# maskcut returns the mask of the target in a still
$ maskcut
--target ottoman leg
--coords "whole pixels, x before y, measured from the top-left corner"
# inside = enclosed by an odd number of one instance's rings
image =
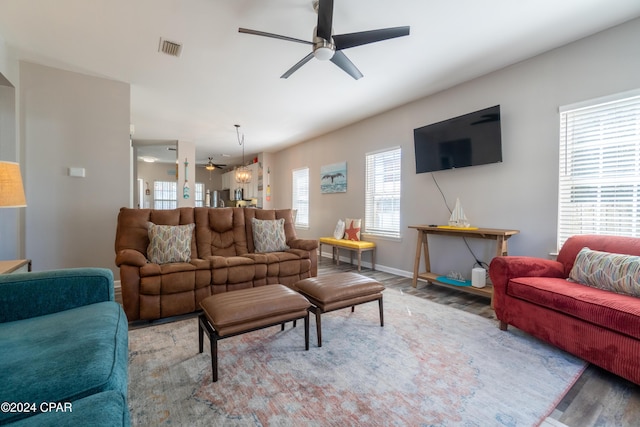
[[[321,309],[315,307],[314,313],[316,318],[316,327],[317,333],[318,347],[322,347],[322,338],[321,317]]]
[[[210,342],[211,359],[212,363],[212,381],[215,382],[218,380],[218,363],[217,346],[218,336],[216,331],[211,327],[206,318],[205,315],[200,315],[198,325],[199,323],[199,352],[202,353],[203,351],[203,335],[205,331]]]
[[[382,328],[384,326],[383,307],[383,299],[382,295],[381,295],[378,301],[379,302],[379,306],[380,322]]]
[[[212,382],[218,382],[218,365],[217,342],[218,340],[217,333],[214,332],[213,336],[211,337],[210,341],[212,360]]]
[[[203,351],[203,336],[204,332],[203,327],[202,321],[203,322],[203,315],[199,316],[198,326],[199,326],[198,332],[199,342],[199,353],[202,353]]]
[[[308,311],[304,319],[305,339],[305,350],[308,351],[309,349],[309,314]]]

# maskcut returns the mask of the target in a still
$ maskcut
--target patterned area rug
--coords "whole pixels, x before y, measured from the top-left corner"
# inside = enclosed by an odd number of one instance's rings
[[[402,293],[394,288],[384,292],[385,327],[380,327],[376,302],[357,306],[354,313],[347,309],[323,315],[323,348],[316,345],[315,322],[311,319],[310,350],[304,352],[304,327],[292,328],[290,322],[284,332],[275,327],[222,340],[219,344],[219,382],[212,383],[208,340],[205,336],[205,353],[198,354],[197,318],[130,331],[129,403],[133,425],[241,426],[531,426],[540,423],[575,382],[586,366],[583,361],[545,344],[510,326],[508,333],[500,330],[494,321]]]

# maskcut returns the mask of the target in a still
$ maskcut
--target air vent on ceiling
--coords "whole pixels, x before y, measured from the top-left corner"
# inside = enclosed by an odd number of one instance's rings
[[[182,45],[175,42],[169,41],[161,38],[160,40],[159,51],[168,55],[179,57],[182,49]]]

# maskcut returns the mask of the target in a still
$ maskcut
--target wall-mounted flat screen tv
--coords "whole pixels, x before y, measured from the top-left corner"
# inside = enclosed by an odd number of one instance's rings
[[[501,124],[500,105],[495,106],[429,125],[414,129],[414,136],[416,173],[422,173],[502,162]]]

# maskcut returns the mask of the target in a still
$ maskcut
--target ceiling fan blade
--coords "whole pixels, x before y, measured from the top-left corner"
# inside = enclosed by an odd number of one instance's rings
[[[358,32],[338,35],[334,35],[333,37],[336,50],[340,50],[362,45],[381,41],[385,40],[409,35],[410,30],[410,26],[404,26],[400,27],[396,27]]]
[[[331,39],[332,27],[333,5],[333,0],[319,0],[318,7],[318,11],[317,36],[324,39],[328,41]]]
[[[306,56],[292,67],[284,73],[281,77],[281,78],[285,79],[289,77],[296,71],[309,61],[314,57],[313,52],[312,52]]]
[[[313,42],[299,39],[281,35],[270,33],[254,30],[243,28],[239,28],[238,32],[249,34],[267,37],[274,38],[282,40],[294,42],[306,44],[313,45]]]
[[[364,76],[353,63],[349,60],[345,54],[337,50],[334,55],[331,59],[331,61],[347,73],[357,80]]]

